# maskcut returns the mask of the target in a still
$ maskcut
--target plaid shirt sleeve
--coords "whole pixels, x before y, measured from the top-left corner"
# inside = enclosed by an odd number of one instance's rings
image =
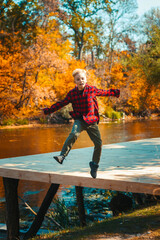
[[[120,90],[118,89],[111,89],[107,90],[99,89],[95,88],[96,92],[96,95],[99,96],[114,96],[118,98],[119,98],[120,94]]]
[[[54,104],[49,108],[44,108],[43,111],[45,115],[51,114],[52,113],[60,109],[70,103],[71,99],[70,95],[70,91],[65,98],[65,99]]]

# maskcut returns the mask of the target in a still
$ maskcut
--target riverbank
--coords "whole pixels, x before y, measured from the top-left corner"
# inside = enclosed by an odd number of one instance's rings
[[[61,118],[61,121],[56,120],[51,123],[50,124],[49,120],[47,124],[45,120],[42,124],[40,119],[36,119],[38,120],[27,120],[27,123],[21,124],[15,123],[17,124],[5,124],[0,125],[0,129],[6,129],[30,128],[50,128],[57,125],[64,124],[69,124],[73,122],[73,120],[66,121],[65,119],[63,122]],[[159,114],[153,114],[149,117],[143,117],[131,116],[131,115],[123,117],[124,118],[118,119],[112,119],[102,116],[101,117],[100,123],[121,122],[120,121],[130,122],[134,121],[151,120],[159,120],[160,118]]]
[[[40,236],[32,239],[36,240],[40,239],[53,240],[103,240],[101,239],[110,240],[119,240],[126,239],[135,240],[160,239],[160,204],[153,206],[147,207],[143,209],[136,210],[130,213],[126,214],[119,215],[118,217],[113,217],[109,219],[106,219],[100,222],[96,222],[88,226],[83,228],[79,227],[79,228],[68,229],[54,233]]]
[[[160,239],[160,204],[156,204],[158,205],[143,208],[126,214],[122,214],[117,217],[113,217],[109,219],[106,219],[100,222],[95,222],[86,227],[78,227],[70,229],[65,229],[61,231],[57,231],[54,233],[42,234],[31,239],[34,240],[38,240],[42,239],[49,240],[104,240],[123,240],[127,239],[132,240],[156,240]],[[7,231],[0,231],[0,239],[7,239]],[[21,234],[22,237],[25,234]]]

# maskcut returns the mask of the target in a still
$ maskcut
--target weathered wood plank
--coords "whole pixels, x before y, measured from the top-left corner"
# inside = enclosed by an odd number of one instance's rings
[[[25,180],[30,180],[42,182],[53,183],[61,184],[66,185],[70,185],[87,187],[104,189],[120,191],[130,192],[151,194],[160,195],[160,184],[154,184],[135,182],[117,180],[103,179],[93,179],[89,177],[74,176],[57,174],[52,174],[42,173],[36,172],[28,173],[28,171],[20,170],[10,170],[9,173],[7,168],[7,170],[3,169],[3,173],[4,177],[11,177],[17,179],[17,178]],[[42,176],[45,175],[44,177]]]

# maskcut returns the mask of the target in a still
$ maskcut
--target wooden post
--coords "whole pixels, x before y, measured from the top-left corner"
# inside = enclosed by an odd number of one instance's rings
[[[59,188],[59,184],[51,184],[51,185],[45,197],[37,214],[30,228],[26,233],[23,239],[28,239],[33,237],[36,236],[37,233],[41,226],[44,219],[44,217],[51,203],[53,198],[57,192],[58,188]]]
[[[83,187],[77,186],[75,186],[76,192],[76,194],[78,209],[80,222],[81,226],[86,226],[86,220],[85,213],[84,204],[83,191]]]
[[[10,240],[15,240],[19,239],[19,213],[18,196],[17,192],[18,184],[19,180],[17,179],[7,178],[3,177],[3,182],[5,191],[6,205],[6,215],[7,233],[7,239]]]

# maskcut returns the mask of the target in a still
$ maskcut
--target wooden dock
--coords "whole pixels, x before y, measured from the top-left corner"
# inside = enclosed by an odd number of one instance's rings
[[[78,186],[98,188],[131,192],[148,193],[153,194],[160,185],[160,138],[153,138],[151,139],[147,139],[127,142],[105,145],[103,147],[99,170],[96,179],[92,179],[90,175],[89,162],[91,160],[93,149],[92,147],[71,150],[63,165],[58,164],[53,158],[53,156],[59,154],[58,152],[32,155],[2,159],[0,159],[0,176],[4,177],[36,181],[40,182],[55,183],[66,185],[74,185]],[[160,194],[160,190],[155,193]]]
[[[72,150],[62,165],[58,164],[53,158],[53,156],[59,154],[58,152],[32,155],[17,157],[2,159],[0,159],[0,176],[4,178],[5,192],[9,188],[11,189],[14,185],[16,190],[19,182],[14,182],[21,179],[31,181],[45,182],[50,183],[53,188],[49,191],[52,193],[56,187],[53,197],[57,190],[59,184],[66,185],[73,185],[77,187],[87,187],[121,191],[129,192],[153,194],[156,195],[160,195],[160,138],[150,138],[152,139],[147,139],[127,142],[105,145],[103,147],[101,159],[98,174],[96,179],[93,179],[90,175],[89,163],[92,157],[93,149],[92,147]],[[8,227],[14,229],[9,222]],[[13,180],[8,185],[8,179]]]

